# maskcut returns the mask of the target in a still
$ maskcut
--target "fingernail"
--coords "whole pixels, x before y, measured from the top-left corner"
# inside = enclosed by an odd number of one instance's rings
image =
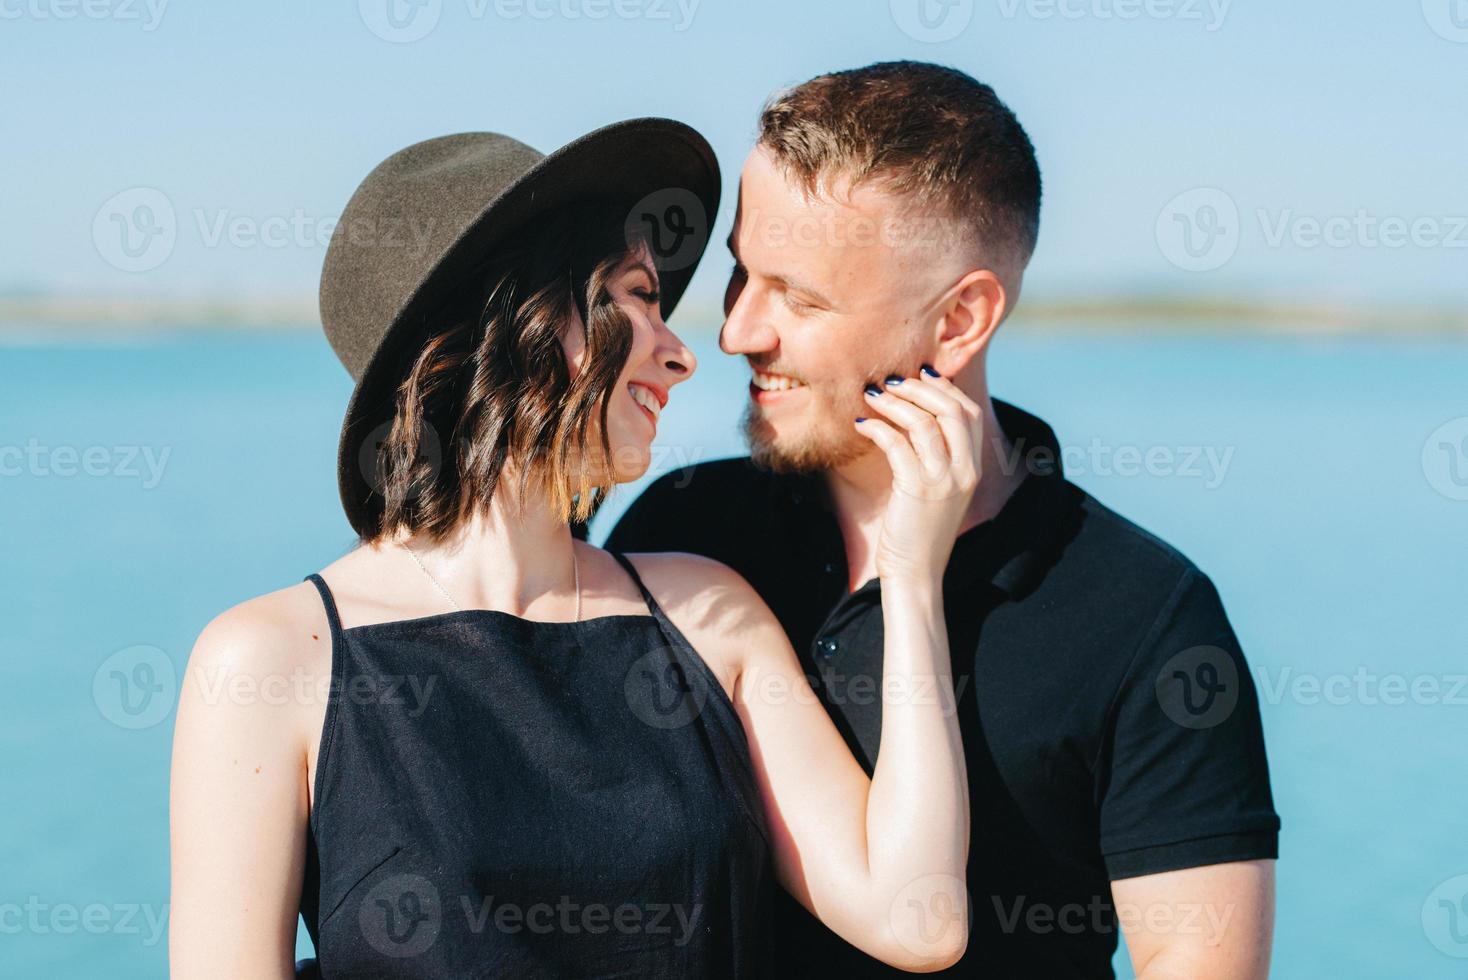
[[[873,384],[867,384],[864,389],[865,394],[873,396],[877,396],[883,394],[882,390]]]
[[[859,424],[868,420],[864,417],[856,417],[855,422]]]
[[[894,386],[902,383],[903,379],[902,377],[895,375],[889,375],[885,380],[885,384]]]
[[[924,364],[922,367],[922,371],[932,377],[937,378],[942,377],[930,365]]]

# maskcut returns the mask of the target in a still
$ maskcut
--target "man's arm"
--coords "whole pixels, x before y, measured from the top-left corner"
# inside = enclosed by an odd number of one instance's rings
[[[1113,706],[1110,746],[1097,772],[1105,780],[1101,806],[1101,841],[1118,917],[1138,980],[1250,980],[1267,977],[1272,938],[1278,817],[1274,810],[1257,695],[1250,670],[1212,582],[1195,568],[1186,568],[1137,652]]]
[[[1112,883],[1112,895],[1137,980],[1264,980],[1268,975],[1273,929],[1275,884],[1275,861],[1252,860],[1178,870],[1118,880]]]

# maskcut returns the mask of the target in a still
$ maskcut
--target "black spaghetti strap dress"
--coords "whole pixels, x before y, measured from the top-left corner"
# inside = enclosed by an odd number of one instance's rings
[[[310,818],[301,909],[323,977],[682,978],[767,976],[772,970],[769,919],[774,883],[768,837],[743,728],[719,680],[666,616],[623,555],[615,555],[643,592],[649,612],[569,622],[535,622],[499,611],[468,610],[342,629],[331,593],[319,574],[307,576],[320,592],[331,626],[332,686],[323,728]]]

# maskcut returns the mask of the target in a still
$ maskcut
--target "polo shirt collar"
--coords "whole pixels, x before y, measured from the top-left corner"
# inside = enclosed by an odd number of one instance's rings
[[[1064,477],[1059,444],[1054,431],[1042,419],[997,398],[993,402],[998,423],[1013,448],[1003,464],[1023,466],[1028,474],[995,517],[967,530],[956,539],[945,579],[945,586],[965,588],[976,581],[987,581],[1008,597],[1021,597],[1033,588],[1053,562],[1070,522],[1063,518],[1073,509],[1074,491]],[[785,506],[825,513],[826,491],[822,474],[783,474],[773,485]],[[876,582],[867,582],[852,595],[875,590]]]

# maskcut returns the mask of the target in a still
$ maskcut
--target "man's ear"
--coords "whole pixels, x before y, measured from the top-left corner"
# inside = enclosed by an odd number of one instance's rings
[[[967,273],[945,294],[938,311],[941,315],[936,340],[938,349],[932,366],[944,377],[955,376],[974,359],[984,352],[993,334],[1008,312],[1009,298],[1006,288],[997,274],[987,269],[976,269]]]

